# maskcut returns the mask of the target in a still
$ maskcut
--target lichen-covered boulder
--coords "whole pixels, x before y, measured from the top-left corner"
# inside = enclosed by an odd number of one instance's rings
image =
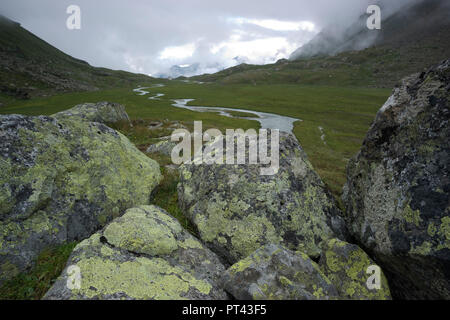
[[[347,208],[347,224],[360,245],[380,263],[388,278],[393,296],[398,298],[439,299],[450,299],[450,121],[450,59],[422,73],[406,78],[380,110],[366,137],[361,150],[348,165],[348,180],[344,190],[343,199]]]
[[[105,124],[110,123],[114,123],[122,121],[130,122],[129,117],[125,110],[124,106],[117,103],[105,102],[100,102],[96,103],[88,103],[80,104],[70,109],[55,114],[52,116],[59,119],[68,118],[74,119],[76,118],[87,121],[103,123]]]
[[[341,298],[353,300],[390,300],[391,298],[389,287],[385,276],[380,267],[372,260],[368,256],[361,248],[356,245],[347,243],[336,239],[331,239],[328,243],[321,256],[319,265],[324,273],[328,278],[337,288]]]
[[[34,259],[45,247],[88,237],[114,218],[122,214],[127,208],[149,203],[152,190],[159,184],[161,177],[159,165],[139,151],[126,137],[102,124],[98,123],[41,116],[35,117],[16,115],[0,116],[0,282],[13,276],[31,266]]]
[[[193,299],[228,299],[227,294],[219,286],[219,280],[225,269],[217,256],[181,227],[178,221],[156,206],[142,206],[128,210],[122,217],[116,219],[99,232],[77,245],[68,261],[66,268],[43,299],[127,299],[138,300],[149,299],[158,300]]]
[[[269,244],[259,249],[244,259],[231,266],[225,273],[222,279],[224,288],[228,292],[235,298],[241,300],[319,300],[338,299],[338,292],[335,286],[331,282],[323,273],[317,264],[313,261],[304,253],[291,251],[281,245]]]
[[[261,175],[261,168],[268,166],[263,164],[249,164],[247,147],[247,164],[234,165],[226,164],[199,164],[194,162],[180,166],[180,182],[178,186],[179,203],[184,213],[198,229],[200,237],[211,249],[232,264],[245,257],[262,246],[269,243],[282,244],[290,249],[302,251],[313,257],[320,257],[322,242],[335,237],[345,238],[345,227],[338,208],[320,178],[314,171],[305,153],[294,136],[280,132],[279,145],[279,171],[273,175]],[[271,137],[267,143],[271,147]]]

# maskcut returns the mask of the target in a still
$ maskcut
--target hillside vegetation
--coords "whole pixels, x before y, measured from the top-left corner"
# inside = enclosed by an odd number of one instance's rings
[[[244,83],[256,85],[261,84],[272,84],[289,83],[313,85],[350,86],[384,88],[392,88],[405,76],[422,71],[430,66],[448,58],[450,54],[450,7],[447,0],[430,0],[423,1],[416,5],[399,12],[383,20],[381,30],[367,30],[365,23],[367,16],[363,16],[361,22],[351,27],[358,29],[348,31],[348,38],[344,35],[337,39],[324,31],[315,37],[312,41],[296,51],[289,60],[280,60],[274,64],[261,66],[244,64],[224,70],[215,74],[198,76],[192,78],[199,81],[213,81],[225,84],[237,84]]]
[[[0,103],[5,104],[14,99],[28,99],[32,97],[50,95],[63,92],[86,91],[93,91],[107,88],[128,86],[143,81],[147,81],[152,78],[144,75],[93,67],[86,62],[72,57],[62,52],[20,26],[20,24],[0,16]]]

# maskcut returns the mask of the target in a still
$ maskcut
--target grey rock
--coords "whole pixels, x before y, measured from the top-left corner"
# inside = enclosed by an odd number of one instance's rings
[[[59,119],[66,118],[79,118],[83,120],[102,123],[104,124],[120,122],[121,121],[130,122],[130,119],[128,115],[125,110],[125,107],[117,103],[103,102],[97,103],[86,103],[78,105],[70,109],[55,114],[52,116]]]
[[[319,264],[321,269],[328,278],[336,287],[342,299],[353,300],[390,300],[391,298],[389,286],[386,277],[381,269],[361,248],[356,245],[344,242],[337,239],[332,239],[327,244],[326,248],[322,253]],[[368,283],[372,285],[369,288]]]
[[[304,253],[291,251],[280,245],[269,244],[259,249],[246,258],[231,266],[225,273],[222,280],[225,289],[235,298],[241,300],[325,300],[338,298],[338,292],[336,288],[320,269],[318,265],[313,261]]]
[[[101,231],[79,244],[74,250],[62,274],[43,299],[59,300],[76,299],[97,299],[164,300],[187,299],[193,300],[228,299],[227,294],[219,286],[219,280],[225,269],[218,257],[182,228],[178,221],[156,206],[142,206],[128,210],[122,217],[113,221]],[[71,273],[74,268],[78,268],[80,279],[77,286],[66,285],[71,282]]]
[[[17,115],[7,115],[0,118],[0,282],[10,278],[31,266],[39,253],[46,247],[87,238],[115,217],[124,213],[127,208],[149,203],[151,192],[159,184],[161,177],[159,165],[139,151],[126,137],[101,123],[84,121],[76,117],[68,119],[64,117],[60,119],[45,116],[33,117]]]
[[[179,143],[177,142],[173,142],[169,139],[167,140],[163,140],[156,143],[148,147],[146,151],[148,153],[159,153],[167,156],[171,156],[172,151],[174,147]]]
[[[151,122],[148,127],[148,129],[153,130],[161,128],[163,125],[163,123],[161,122]]]
[[[449,174],[450,160],[450,112],[449,108],[450,90],[450,60],[446,60],[423,73],[406,78],[380,110],[365,139],[361,150],[348,164],[348,180],[344,190],[343,199],[347,208],[347,221],[350,231],[364,249],[376,258],[386,273],[394,297],[409,299],[450,299],[450,178]]]
[[[322,242],[337,237],[345,240],[346,230],[340,212],[321,179],[314,171],[305,153],[294,136],[280,132],[280,164],[278,172],[273,175],[261,175],[260,169],[268,166],[261,164],[248,164],[248,147],[247,151],[247,164],[238,165],[197,163],[195,158],[191,163],[180,165],[180,182],[178,186],[179,203],[184,213],[198,229],[200,238],[215,252],[230,263],[234,263],[250,254],[265,244],[274,243],[283,244],[290,249],[302,251],[313,257],[320,257]],[[271,145],[270,137],[267,146]]]

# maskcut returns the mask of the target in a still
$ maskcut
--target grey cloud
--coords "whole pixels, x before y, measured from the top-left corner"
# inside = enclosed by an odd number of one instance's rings
[[[313,37],[315,33],[306,31],[276,31],[249,24],[238,25],[231,23],[228,19],[240,17],[251,19],[272,19],[284,21],[311,21],[316,25],[317,31],[331,23],[342,25],[358,17],[367,7],[369,0],[274,0],[230,0],[226,1],[206,0],[133,0],[129,1],[115,0],[2,0],[0,4],[0,12],[8,17],[21,23],[24,27],[65,52],[97,66],[154,74],[167,71],[174,64],[202,63],[204,68],[214,65],[228,66],[231,60],[220,53],[212,54],[210,48],[229,40],[235,29],[241,30],[243,42],[272,37],[284,37],[289,43],[302,44]],[[159,57],[160,52],[168,47],[185,45],[189,43],[196,43],[196,49],[192,56],[184,59],[162,61]],[[80,5],[82,12],[82,29],[74,31],[66,30],[65,23],[67,17],[66,8],[72,4]],[[406,2],[415,0],[390,1],[389,10],[396,10]],[[274,57],[265,57],[267,62]],[[285,47],[277,51],[287,51]],[[290,52],[285,53],[288,57]]]

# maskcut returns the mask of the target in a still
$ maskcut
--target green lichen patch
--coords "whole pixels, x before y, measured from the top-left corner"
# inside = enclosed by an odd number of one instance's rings
[[[280,245],[271,244],[258,249],[246,258],[233,265],[228,269],[223,278],[225,287],[236,299],[252,299],[256,300],[289,299],[299,300],[308,299],[338,299],[337,291],[333,284],[327,278],[316,263],[303,253],[291,251]]]
[[[293,250],[302,251],[312,257],[320,256],[322,243],[334,237],[345,238],[345,227],[339,211],[320,178],[312,169],[311,165],[295,137],[285,134],[280,134],[280,152],[285,156],[280,158],[280,167],[277,174],[270,176],[261,175],[262,165],[202,165],[187,164],[180,167],[180,182],[178,186],[179,203],[184,213],[197,228],[201,239],[216,252],[220,252],[228,262],[232,264],[244,258],[262,246],[271,243],[281,244]]]
[[[420,217],[420,211],[418,210],[412,210],[410,206],[408,205],[404,208],[403,212],[403,216],[405,220],[409,223],[411,223],[417,226],[419,226],[422,220]]]
[[[177,239],[174,237],[182,231],[181,226],[172,218],[164,214],[152,206],[142,206],[142,207],[130,209],[121,217],[116,220],[105,228],[104,235],[110,244],[129,251],[139,253],[143,253],[154,256],[169,254],[178,249]]]
[[[0,149],[5,151],[0,154],[0,265],[8,261],[22,271],[31,266],[33,260],[46,247],[88,237],[97,230],[135,205],[148,204],[152,190],[157,186],[161,179],[159,165],[141,152],[124,136],[102,124],[69,117],[54,118],[50,117],[28,117],[16,115],[0,117]],[[0,282],[8,278],[5,273],[0,276]]]
[[[362,249],[355,245],[349,244],[343,241],[336,239],[332,239],[327,244],[326,249],[322,254],[320,262],[320,267],[331,282],[337,287],[342,298],[356,300],[386,300],[391,299],[390,290],[386,279],[381,270],[379,280],[380,288],[368,287],[368,281],[372,274],[369,267],[374,266],[379,268],[367,255]]]
[[[156,300],[193,299],[226,299],[226,294],[219,286],[219,278],[225,269],[218,258],[195,238],[182,228],[178,221],[156,206],[141,206],[127,210],[123,216],[116,219],[102,230],[76,246],[64,272],[47,294],[45,299],[152,299]],[[71,279],[68,271],[71,265],[79,268],[81,282],[79,287],[68,288],[66,282]]]
[[[182,299],[187,299],[187,294],[189,290],[196,290],[202,294],[207,295],[211,291],[211,286],[208,282],[196,279],[191,275],[180,268],[172,266],[165,260],[158,258],[153,259],[139,258],[121,263],[103,258],[88,258],[80,261],[77,265],[80,269],[82,276],[81,288],[73,290],[74,297],[81,297],[90,299],[98,297],[100,298],[117,296],[122,295],[129,299],[179,300]]]

